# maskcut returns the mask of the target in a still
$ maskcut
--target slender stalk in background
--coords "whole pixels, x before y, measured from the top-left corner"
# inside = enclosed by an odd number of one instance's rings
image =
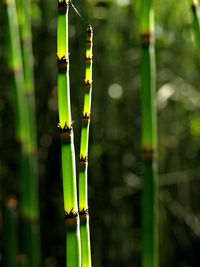
[[[5,267],[16,267],[17,265],[18,235],[18,230],[17,201],[15,196],[8,196],[5,202],[5,215],[4,226],[5,224],[4,238],[5,250],[3,262]]]
[[[21,266],[39,266],[38,263],[36,254],[34,254],[34,248],[38,247],[37,237],[37,226],[35,223],[38,219],[38,200],[35,189],[37,188],[35,177],[33,173],[35,169],[34,163],[32,156],[32,137],[30,125],[31,124],[29,116],[29,107],[27,99],[25,95],[25,85],[23,69],[22,57],[20,40],[18,19],[17,14],[15,0],[5,0],[6,8],[8,16],[8,23],[10,46],[10,66],[14,75],[16,94],[15,104],[17,113],[17,118],[16,135],[17,139],[21,145],[21,162],[20,167],[21,171],[20,176],[20,204],[19,206],[22,223],[21,229],[22,237],[20,241],[21,250],[20,261]]]
[[[190,3],[193,15],[193,24],[195,39],[197,49],[197,53],[200,61],[200,13],[198,0],[189,0],[189,4]]]
[[[14,75],[15,87],[15,95],[16,93],[15,103],[17,114],[15,114],[17,123],[16,128],[16,137],[20,144],[24,147],[26,142],[26,116],[25,112],[26,110],[25,99],[23,91],[24,85],[24,79],[22,65],[22,59],[20,42],[19,37],[18,20],[16,10],[15,0],[4,0],[6,6],[9,37],[8,35],[9,43],[8,47],[9,49],[9,66]]]
[[[80,223],[81,245],[81,259],[82,267],[91,267],[91,259],[90,238],[89,225],[88,202],[88,194],[87,189],[88,177],[88,173],[87,169],[88,165],[88,153],[89,133],[90,117],[91,107],[92,85],[92,57],[93,35],[93,30],[90,25],[87,31],[86,54],[86,61],[85,84],[85,93],[84,106],[82,120],[81,140],[80,151],[80,157],[79,180],[79,205]]]
[[[142,51],[141,66],[141,91],[142,113],[142,140],[143,162],[143,183],[142,210],[142,237],[143,241],[142,264],[143,267],[156,267],[158,264],[158,230],[157,215],[158,211],[157,198],[157,161],[156,157],[157,143],[156,114],[155,93],[156,73],[155,66],[154,43],[154,15],[153,0],[142,0],[141,5],[141,13],[140,30]]]
[[[25,87],[24,88],[25,99],[27,106],[29,129],[27,145],[28,147],[28,163],[29,181],[28,188],[31,188],[30,193],[30,201],[32,204],[30,207],[32,211],[29,217],[28,224],[25,220],[27,231],[24,237],[25,241],[26,252],[28,259],[28,266],[40,266],[40,247],[39,224],[39,205],[38,182],[38,170],[37,147],[37,141],[36,118],[35,106],[34,83],[33,56],[32,47],[31,17],[31,0],[17,0],[18,20],[19,18],[20,33],[22,48],[22,52],[23,66]]]
[[[66,230],[67,233],[66,238],[66,267],[81,267],[80,248],[80,237],[79,220],[77,200],[76,177],[75,155],[74,146],[74,141],[72,123],[71,116],[70,97],[69,74],[69,64],[68,41],[68,18],[69,0],[58,0],[58,11],[57,34],[57,50],[58,72],[58,98],[59,120],[59,125],[61,130],[62,156],[62,175],[63,181],[64,203],[65,214]]]

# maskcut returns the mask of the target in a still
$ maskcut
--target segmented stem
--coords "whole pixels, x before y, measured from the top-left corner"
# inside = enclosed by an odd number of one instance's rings
[[[81,135],[80,156],[79,179],[79,206],[80,220],[81,226],[80,224],[81,236],[81,250],[82,266],[87,267],[91,266],[91,262],[90,239],[89,225],[88,202],[88,191],[87,193],[88,173],[87,169],[88,161],[88,153],[89,133],[90,117],[91,107],[92,85],[92,57],[93,35],[93,30],[90,25],[87,31],[86,52],[86,61],[85,84],[85,90],[84,107],[82,115],[82,126]]]
[[[58,95],[59,115],[59,122],[61,129],[70,129],[72,124],[71,117],[70,101],[69,78],[69,63],[68,42],[67,38],[68,34],[68,17],[69,1],[67,0],[59,0],[59,2],[58,6],[59,12],[57,26],[57,61],[59,73],[58,76]],[[63,90],[59,90],[61,88]]]
[[[157,201],[157,158],[156,160],[157,142],[156,117],[155,92],[155,86],[156,78],[155,67],[154,44],[154,15],[153,0],[142,0],[141,7],[141,28],[140,28],[142,52],[141,67],[141,82],[142,120],[142,139],[143,161],[143,179],[144,183],[143,187],[142,208],[142,230],[143,244],[142,263],[143,267],[156,267],[158,263],[158,253],[157,249],[158,243],[157,239],[158,239],[157,233],[158,229],[157,222],[157,214],[158,210]]]
[[[64,199],[65,219],[67,231],[67,236],[66,243],[67,247],[66,256],[66,263],[67,267],[71,267],[72,266],[77,267],[81,267],[80,252],[80,241],[79,218],[77,200],[76,177],[75,155],[74,146],[74,141],[72,124],[71,115],[69,81],[69,65],[68,42],[68,20],[69,0],[58,0],[58,12],[57,35],[57,53],[58,75],[58,98],[59,120],[59,125],[61,130],[62,156],[62,171],[63,185]]]
[[[21,49],[18,18],[17,16],[15,0],[7,0],[5,1],[7,8],[8,16],[11,62],[11,67],[14,73],[16,93],[16,109],[18,114],[17,119],[18,124],[16,132],[17,137],[21,144],[21,162],[20,166],[21,170],[20,179],[20,203],[19,207],[21,220],[21,234],[20,247],[22,258],[27,266],[39,266],[39,254],[40,254],[38,221],[39,217],[38,196],[37,168],[36,151],[36,132],[33,133],[35,126],[35,120],[33,116],[30,115],[34,113],[33,111],[32,100],[30,96],[30,87],[28,90],[28,82],[29,80],[26,75],[24,80],[24,73],[32,73],[29,75],[33,75],[33,70],[29,68],[25,61],[31,65],[32,63],[27,60],[31,56],[24,52],[26,50],[23,45],[23,52],[22,54]],[[29,14],[25,14],[27,10],[23,9],[24,2],[18,1],[20,7],[19,16],[22,20],[23,16],[29,16]],[[23,27],[21,27],[22,31],[20,31],[24,34],[23,28],[27,28],[28,20],[22,22]],[[28,8],[28,2],[26,2],[26,8]],[[22,60],[24,57],[24,63]],[[30,48],[29,53],[31,54]]]

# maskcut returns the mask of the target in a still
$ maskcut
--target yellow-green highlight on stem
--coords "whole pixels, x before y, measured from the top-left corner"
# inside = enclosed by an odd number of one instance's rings
[[[141,87],[142,121],[142,133],[143,179],[142,208],[142,267],[158,267],[158,224],[157,219],[158,215],[157,184],[157,160],[156,156],[157,146],[156,112],[155,96],[156,77],[154,47],[154,0],[141,0],[140,27],[140,31],[142,52],[141,63]]]
[[[58,76],[58,100],[59,122],[61,142],[62,164],[62,177],[63,183],[64,205],[65,216],[66,232],[66,267],[81,267],[80,235],[78,206],[77,202],[76,173],[75,157],[74,144],[74,140],[71,116],[70,95],[69,68],[68,43],[68,20],[69,0],[58,0],[58,12],[57,35],[57,54]]]
[[[84,178],[82,179],[81,180],[79,176],[79,211],[86,210],[88,209],[87,204],[87,191],[83,190],[83,188],[87,188],[87,176],[87,170],[85,170],[87,167],[88,153],[89,133],[90,117],[91,107],[92,85],[92,57],[93,35],[93,30],[91,26],[90,25],[87,32],[86,51],[86,62],[85,83],[85,91],[84,106],[82,116],[81,142],[80,145],[80,168],[79,175]],[[86,184],[84,187],[82,184]]]
[[[69,81],[69,66],[68,43],[68,17],[69,1],[67,0],[59,0],[58,3],[59,15],[58,13],[57,32],[57,60],[59,72],[58,77],[58,96],[59,118],[59,124],[61,129],[70,129],[72,121],[71,120],[71,111],[69,107],[70,100]]]
[[[64,204],[65,212],[68,214],[72,213],[74,214],[76,213],[78,209],[77,204],[77,197],[75,193],[72,192],[76,192],[76,183],[75,179],[76,175],[75,170],[75,159],[74,144],[72,144],[73,140],[72,134],[72,130],[69,132],[65,132],[65,137],[67,134],[70,139],[68,144],[67,142],[62,144],[62,166],[63,184],[64,200]]]
[[[91,254],[90,237],[89,222],[89,218],[85,218],[84,219],[85,215],[80,215],[80,226],[81,244],[81,259],[82,267],[88,267],[92,266],[91,258]]]
[[[87,182],[88,184],[88,173],[87,169],[88,161],[88,154],[89,132],[90,119],[91,107],[92,85],[92,58],[93,36],[93,30],[90,25],[87,31],[86,54],[86,61],[85,84],[85,89],[84,106],[82,116],[81,142],[80,147],[80,156],[79,179],[79,206],[80,222],[81,244],[81,261],[82,267],[92,267],[91,258],[90,237],[89,224],[88,201]]]

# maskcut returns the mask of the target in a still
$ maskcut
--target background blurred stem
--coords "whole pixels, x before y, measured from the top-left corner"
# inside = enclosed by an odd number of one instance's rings
[[[13,196],[9,195],[11,196],[8,196],[5,202],[5,208],[4,229],[4,242],[5,246],[4,255],[4,265],[2,266],[9,267],[15,267],[17,266],[17,262],[18,242],[18,226],[17,205],[17,201],[16,197],[12,195]]]
[[[86,61],[85,84],[85,93],[84,106],[82,120],[81,138],[80,153],[80,157],[79,180],[79,205],[80,223],[81,245],[81,257],[82,267],[91,267],[91,260],[90,237],[89,225],[88,202],[88,191],[87,187],[88,181],[88,153],[89,133],[90,117],[91,107],[92,85],[92,57],[93,35],[93,30],[90,25],[87,31],[86,56]]]
[[[21,245],[20,259],[23,259],[23,264],[29,264],[26,266],[39,266],[39,244],[37,241],[37,225],[35,225],[39,215],[38,210],[37,182],[35,176],[35,172],[37,165],[33,157],[34,153],[33,152],[34,142],[32,134],[32,130],[30,126],[33,121],[30,120],[29,104],[27,98],[24,78],[22,56],[19,30],[19,26],[16,8],[15,0],[5,0],[6,8],[8,16],[8,20],[11,60],[11,68],[14,74],[16,93],[16,99],[15,103],[17,112],[17,120],[18,124],[16,128],[16,136],[21,145],[20,182],[20,204],[19,208],[22,222],[21,227]]]
[[[142,52],[141,67],[141,82],[142,120],[142,141],[143,163],[143,183],[142,210],[142,236],[143,242],[142,263],[143,267],[156,267],[158,264],[158,238],[157,233],[158,229],[157,218],[158,209],[157,202],[157,161],[156,157],[157,143],[156,118],[155,89],[156,78],[155,67],[154,44],[154,15],[153,0],[143,1],[141,4],[141,15],[140,28]]]
[[[77,200],[76,177],[75,155],[74,146],[74,141],[72,123],[71,117],[70,96],[69,73],[69,64],[68,41],[68,16],[69,2],[66,0],[58,0],[58,11],[57,36],[57,49],[58,71],[58,98],[59,120],[59,125],[61,130],[62,154],[62,172],[63,184],[64,200],[65,218],[67,234],[66,237],[66,263],[67,267],[81,267],[80,248],[80,237],[79,220]]]
[[[29,184],[27,184],[27,188],[30,188],[30,208],[32,211],[28,222],[24,222],[27,229],[24,238],[26,239],[25,244],[29,243],[29,249],[26,248],[28,258],[29,266],[40,266],[40,245],[39,222],[39,206],[38,183],[38,170],[37,147],[37,140],[36,117],[35,106],[34,83],[33,56],[32,47],[31,15],[31,0],[17,0],[18,20],[19,18],[20,35],[22,47],[22,52],[23,66],[25,87],[24,88],[25,100],[27,104],[27,111],[29,127],[29,131],[27,141],[28,152],[27,159],[27,171],[29,174]],[[26,157],[24,160],[26,161]]]

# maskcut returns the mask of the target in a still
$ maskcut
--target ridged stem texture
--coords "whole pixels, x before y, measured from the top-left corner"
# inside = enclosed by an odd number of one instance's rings
[[[81,143],[80,146],[80,155],[79,178],[79,206],[80,222],[81,244],[81,259],[82,267],[92,267],[91,260],[90,237],[89,226],[88,201],[87,182],[88,184],[88,154],[89,132],[90,121],[91,107],[92,85],[92,57],[93,35],[93,30],[90,25],[87,31],[86,52],[86,61],[85,84],[85,88],[84,107],[82,115]]]
[[[156,77],[154,47],[154,0],[141,0],[140,29],[142,53],[141,64],[141,88],[142,122],[142,144],[143,166],[143,184],[142,207],[142,249],[143,247],[142,256],[142,267],[158,267],[158,230],[157,215],[158,211],[157,198],[157,140],[156,117],[155,91]]]
[[[62,146],[61,150],[62,156],[62,175],[63,183],[64,205],[65,214],[66,232],[66,267],[81,267],[80,238],[79,220],[77,199],[76,176],[74,141],[72,123],[71,117],[70,96],[69,69],[68,37],[68,20],[69,0],[58,0],[58,11],[57,34],[57,53],[58,75],[58,98],[59,120],[59,125],[61,132],[61,140]]]
[[[189,1],[191,8],[193,16],[193,25],[195,40],[197,51],[198,57],[200,61],[200,12],[198,0],[189,0]]]
[[[18,243],[18,226],[17,205],[17,201],[15,196],[8,196],[5,202],[5,209],[4,230],[4,253],[3,266],[6,267],[17,267],[17,263]]]
[[[15,84],[15,98],[16,122],[17,122],[16,129],[16,136],[21,145],[20,168],[20,205],[19,205],[21,221],[21,227],[20,254],[21,266],[39,266],[38,255],[39,246],[37,240],[38,227],[35,223],[38,219],[38,206],[37,185],[37,181],[35,175],[35,171],[37,167],[33,157],[32,142],[31,124],[29,114],[29,104],[26,95],[26,89],[24,77],[22,55],[19,30],[19,25],[15,0],[5,0],[6,8],[8,16],[8,23],[10,46],[9,57],[11,70],[13,71]]]

